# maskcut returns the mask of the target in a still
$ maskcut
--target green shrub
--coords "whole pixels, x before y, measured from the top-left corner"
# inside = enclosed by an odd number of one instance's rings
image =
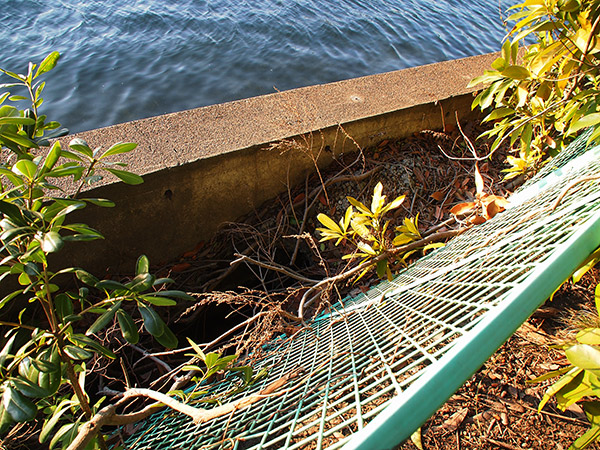
[[[595,127],[589,141],[597,140],[600,136],[599,86],[600,78],[600,0],[528,0],[511,8],[519,10],[507,19],[515,23],[502,47],[501,55],[492,63],[492,68],[471,82],[472,86],[483,83],[484,87],[472,104],[489,113],[484,120],[494,122],[494,127],[481,136],[495,138],[491,148],[492,152],[507,140],[515,147],[516,156],[508,156],[508,178],[522,174],[529,175],[538,170],[547,155],[554,155],[566,146],[583,127]]]
[[[25,306],[13,321],[0,321],[5,338],[0,354],[0,430],[3,434],[16,422],[25,422],[41,417],[45,419],[39,438],[41,443],[50,441],[50,446],[68,446],[80,430],[80,426],[90,420],[104,404],[104,398],[93,404],[86,390],[86,362],[95,355],[111,359],[117,356],[96,337],[103,329],[116,322],[124,339],[134,345],[139,340],[138,328],[131,314],[135,311],[143,320],[143,328],[165,347],[174,348],[179,343],[155,309],[176,304],[175,299],[191,299],[185,292],[161,289],[172,280],[151,275],[148,258],[142,256],[138,259],[134,277],[128,282],[98,279],[83,269],[74,267],[53,271],[48,255],[59,252],[66,244],[102,239],[102,235],[86,224],[68,221],[72,213],[91,204],[103,207],[114,206],[110,200],[97,198],[80,198],[84,186],[98,181],[105,174],[112,174],[128,184],[141,184],[142,178],[123,169],[124,164],[109,162],[107,157],[132,151],[137,144],[118,143],[105,150],[92,150],[82,139],[73,139],[65,151],[57,141],[50,145],[49,139],[66,133],[57,122],[49,122],[39,112],[44,84],[39,78],[54,68],[60,56],[54,51],[37,66],[30,63],[26,75],[0,69],[12,81],[0,87],[26,90],[27,96],[5,94],[0,95],[0,143],[5,156],[0,168],[0,281],[13,277],[19,287],[0,300],[0,309],[12,303]],[[65,274],[72,274],[82,284],[78,290],[65,291],[58,280]],[[65,192],[54,183],[57,178],[69,178],[74,192]],[[107,447],[99,433],[89,441],[91,447]],[[26,100],[31,103],[30,109],[20,110],[14,105]],[[43,313],[42,319],[33,321],[34,311]]]

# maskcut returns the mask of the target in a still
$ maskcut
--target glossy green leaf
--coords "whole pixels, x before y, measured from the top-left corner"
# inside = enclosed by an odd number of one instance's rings
[[[91,349],[97,353],[110,359],[115,359],[116,355],[110,350],[105,347],[92,338],[82,334],[73,334],[68,337],[72,342],[78,345],[87,349]]]
[[[153,285],[155,278],[154,276],[148,273],[141,273],[135,276],[131,282],[127,283],[127,287],[131,290],[135,292],[142,292],[148,290]]]
[[[14,421],[8,412],[4,407],[0,401],[0,435],[4,435],[8,430],[10,427],[14,422]]]
[[[20,117],[0,117],[0,126],[7,124],[24,125],[28,125],[35,124],[35,120],[31,119],[32,118]]]
[[[112,146],[104,153],[100,159],[113,155],[117,154],[126,153],[131,151],[137,147],[137,144],[133,143],[117,143]]]
[[[15,144],[23,147],[27,149],[34,148],[38,148],[37,144],[25,136],[23,135],[6,130],[1,132],[0,133],[0,140],[4,140]]]
[[[145,255],[141,255],[138,259],[136,263],[136,275],[139,275],[145,273],[149,273],[150,269],[149,258]]]
[[[71,299],[68,295],[64,294],[58,294],[54,299],[54,306],[57,313],[58,318],[61,320],[70,315],[73,314],[73,303]]]
[[[0,352],[0,368],[2,368],[9,357],[11,349],[17,335],[16,331],[9,336],[9,332],[7,332],[5,336],[5,337],[9,338],[8,339],[4,345],[4,346]]]
[[[78,279],[84,283],[90,286],[95,286],[99,281],[98,279],[86,271],[81,269],[77,269],[75,273]]]
[[[178,345],[178,339],[168,327],[164,325],[164,329],[162,334],[158,336],[154,335],[154,338],[163,346],[168,349],[175,349]]]
[[[49,357],[51,355],[45,351],[36,358],[30,358],[30,367],[32,367],[38,371],[45,373],[49,373],[57,371],[59,367],[58,363],[61,360],[57,361]]]
[[[17,390],[22,394],[27,397],[34,398],[41,398],[49,396],[51,393],[47,390],[33,382],[28,379],[20,378],[12,378],[10,381]]]
[[[84,349],[74,345],[67,345],[63,348],[66,355],[75,360],[85,360],[90,358],[94,355],[92,353]]]
[[[75,202],[69,204],[58,211],[52,220],[52,222],[54,222],[61,217],[65,216],[77,210],[83,209],[86,205],[85,202]]]
[[[62,363],[61,358],[56,345],[55,345],[41,353],[36,359],[32,360],[32,365],[38,369],[43,364],[46,369],[53,366],[53,370],[41,370],[37,376],[37,381],[38,385],[49,392],[49,395],[56,393],[60,386],[62,381],[62,374],[61,369]]]
[[[119,282],[112,280],[101,280],[95,284],[96,289],[111,290],[119,290],[128,291],[129,289],[123,284]]]
[[[127,184],[134,185],[138,185],[143,183],[143,178],[136,174],[126,171],[117,169],[107,168],[103,168],[118,178],[122,181]]]
[[[51,433],[64,413],[68,411],[72,406],[75,402],[68,400],[62,400],[53,412],[51,417],[45,421],[39,436],[39,442],[42,443],[46,442],[51,435]]]
[[[4,391],[2,397],[2,405],[15,422],[25,422],[34,419],[37,412],[37,408],[33,402],[29,400],[17,390],[9,385],[4,387]]]
[[[94,204],[94,205],[102,207],[113,207],[116,205],[113,201],[105,199],[97,198],[86,198],[81,200],[83,201]]]
[[[31,181],[31,180],[35,179],[36,174],[37,170],[37,166],[34,162],[25,159],[21,159],[14,164],[12,170],[13,172],[26,178]]]
[[[59,159],[61,154],[61,149],[60,142],[56,141],[53,145],[45,158],[43,166],[42,173],[45,173],[51,170],[55,165]]]
[[[171,299],[164,297],[158,297],[147,295],[141,297],[143,300],[155,306],[173,306],[177,304],[177,302]]]
[[[136,345],[139,341],[139,335],[138,330],[133,320],[130,315],[121,309],[117,310],[117,317],[122,336],[130,343]]]
[[[51,253],[59,251],[64,245],[64,242],[59,233],[54,231],[51,231],[46,233],[42,236],[41,245],[42,250],[46,253]]]
[[[142,317],[144,324],[144,326],[149,333],[155,337],[162,335],[166,327],[164,323],[158,314],[151,308],[138,302],[138,309]]]
[[[2,308],[12,300],[18,296],[19,295],[23,293],[23,289],[19,289],[3,297],[0,301],[0,308]]]
[[[94,334],[106,327],[113,319],[117,311],[121,306],[122,301],[118,301],[112,305],[106,312],[98,317],[94,323],[90,326],[86,332],[86,335]]]
[[[77,435],[80,424],[79,420],[73,423],[68,423],[61,426],[52,439],[49,445],[49,449],[51,450],[60,442],[64,443],[62,447],[67,448],[69,443],[73,441]]]
[[[53,69],[56,65],[60,57],[60,53],[55,51],[48,54],[40,64],[33,78],[36,78],[41,75]]]
[[[77,152],[78,152],[90,158],[94,157],[93,156],[93,152],[89,146],[86,141],[80,138],[76,138],[72,140],[71,140],[69,144],[69,147]]]

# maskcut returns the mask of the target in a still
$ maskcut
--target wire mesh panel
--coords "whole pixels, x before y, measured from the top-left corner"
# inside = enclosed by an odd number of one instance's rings
[[[285,448],[290,449],[335,449],[343,446],[368,447],[361,439],[382,420],[394,420],[399,432],[388,438],[387,443],[399,443],[421,424],[407,419],[411,411],[386,419],[391,404],[402,400],[407,393],[417,395],[431,373],[460,360],[462,344],[472,338],[487,318],[513,301],[532,276],[539,277],[549,259],[582,241],[570,259],[542,283],[543,289],[528,290],[528,307],[520,309],[514,323],[522,323],[600,242],[600,184],[589,175],[600,173],[600,148],[569,160],[567,150],[563,155],[559,171],[550,172],[530,183],[512,197],[510,207],[490,221],[469,230],[402,272],[391,282],[382,282],[364,295],[348,299],[314,321],[309,328],[292,337],[281,336],[268,345],[267,354],[255,367],[268,369],[268,378],[240,397],[259,392],[275,380],[288,378],[278,390],[247,407],[199,425],[182,415],[168,410],[154,415],[125,444],[126,448],[144,449],[215,448],[251,449]],[[462,383],[515,328],[495,321],[495,347],[470,356],[473,368],[458,374]],[[429,415],[451,395],[454,388],[442,386],[420,403]],[[568,149],[572,155],[579,155],[585,143],[580,141]],[[592,236],[580,234],[583,229],[599,230]],[[559,203],[555,203],[568,186],[570,193]]]

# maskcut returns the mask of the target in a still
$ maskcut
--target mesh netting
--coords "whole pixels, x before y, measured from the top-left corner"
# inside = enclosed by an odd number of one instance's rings
[[[246,408],[197,426],[188,417],[169,411],[155,414],[124,444],[127,449],[224,448],[247,449],[286,448],[339,448],[351,440],[384,410],[398,396],[430,369],[438,371],[441,357],[468,337],[473,328],[504,302],[510,301],[528,279],[557,251],[572,243],[580,230],[596,220],[595,214],[600,204],[600,184],[594,180],[575,184],[574,180],[600,172],[600,150],[596,148],[575,159],[585,147],[585,140],[579,140],[568,148],[555,166],[561,168],[559,173],[548,170],[513,196],[510,207],[493,219],[456,237],[445,247],[423,258],[401,273],[391,282],[383,282],[364,295],[349,299],[313,322],[310,328],[291,338],[281,336],[268,346],[268,354],[254,369],[268,369],[268,378],[240,397],[258,392],[270,383],[290,373],[298,374],[276,393]],[[549,281],[531,302],[531,308],[522,312],[521,323],[564,279]],[[423,402],[430,414],[454,392],[440,388]],[[563,267],[567,276],[580,263],[585,255]],[[554,208],[554,202],[567,186],[572,186],[567,197]],[[405,439],[416,427],[410,426],[393,439]],[[501,330],[496,347],[515,330]],[[480,365],[492,353],[476,355]],[[586,243],[590,250],[599,245],[600,240]],[[395,418],[399,429],[409,420]],[[463,382],[470,374],[467,370],[462,377]],[[211,394],[228,388],[224,385]]]

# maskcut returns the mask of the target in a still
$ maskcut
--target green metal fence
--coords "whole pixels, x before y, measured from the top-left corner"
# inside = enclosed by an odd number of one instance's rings
[[[262,399],[249,407],[196,426],[185,416],[168,410],[154,415],[126,443],[127,449],[181,449],[218,448],[251,449],[393,448],[406,439],[455,392],[600,243],[600,183],[592,179],[578,184],[574,181],[600,173],[600,147],[583,153],[585,141],[580,139],[554,162],[555,171],[548,169],[512,196],[509,208],[491,220],[468,231],[399,274],[392,282],[383,282],[364,295],[349,299],[313,322],[310,328],[291,339],[281,335],[269,345],[268,354],[258,366],[268,368],[269,376],[248,395],[291,372],[303,370],[275,395]],[[568,185],[570,193],[555,207],[554,203]]]

